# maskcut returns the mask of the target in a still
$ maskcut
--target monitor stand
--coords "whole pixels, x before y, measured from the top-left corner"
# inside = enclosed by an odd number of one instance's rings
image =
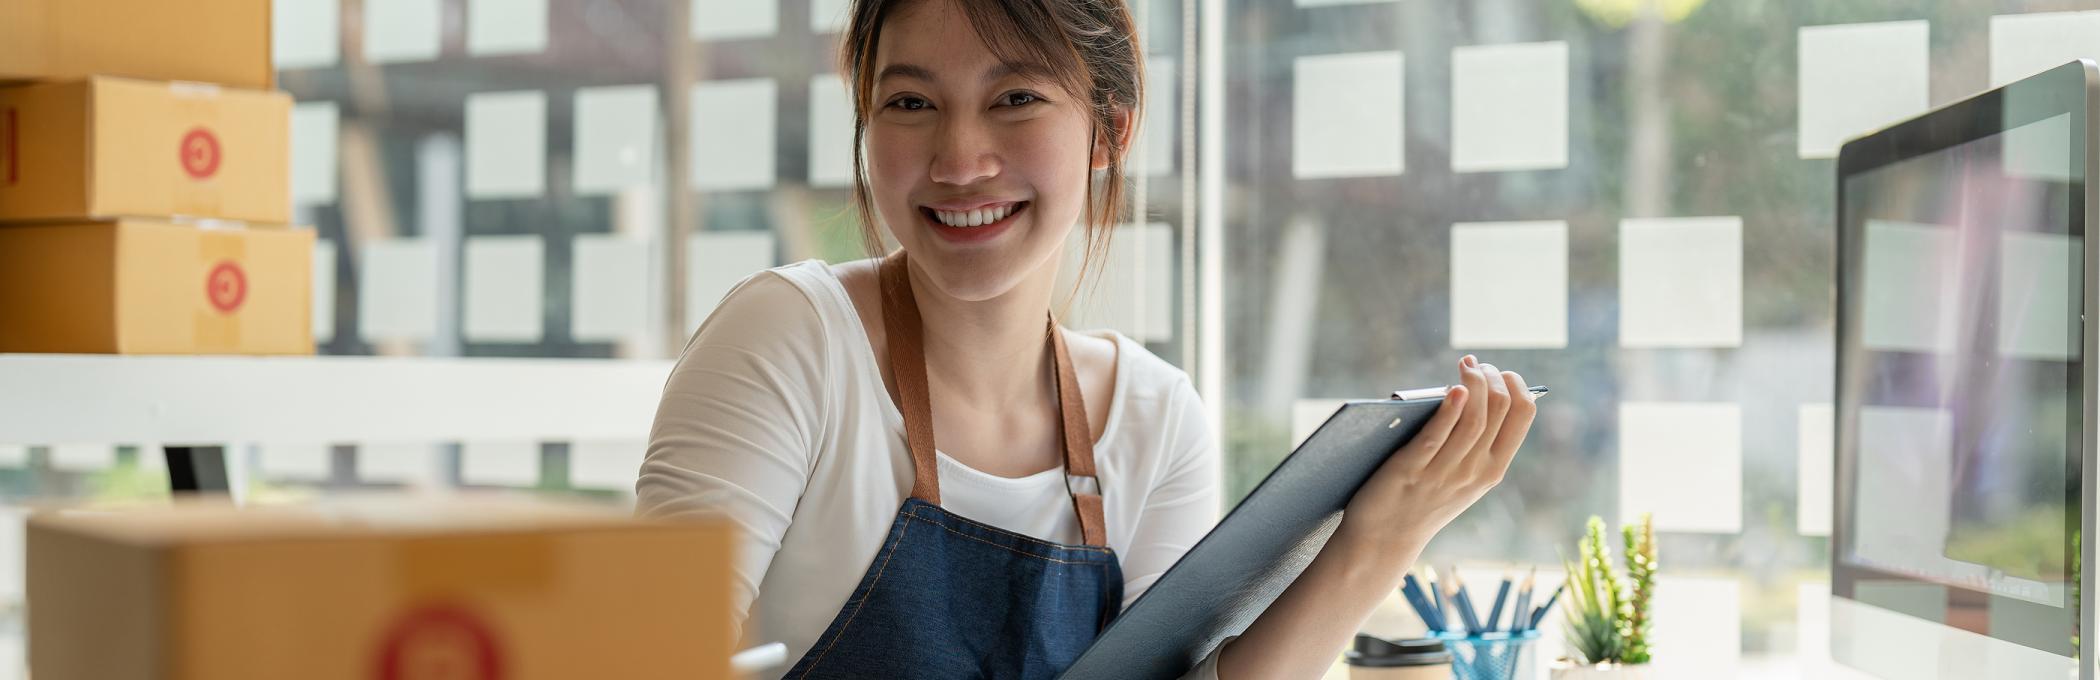
[[[1830,653],[1835,662],[1878,678],[1893,680],[1966,680],[1978,678],[2021,678],[2078,680],[2077,661],[2066,657],[1841,597],[1830,599]]]

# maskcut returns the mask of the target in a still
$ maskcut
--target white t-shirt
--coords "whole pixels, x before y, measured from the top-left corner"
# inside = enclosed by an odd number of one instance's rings
[[[789,662],[760,676],[777,679],[814,644],[858,584],[911,490],[913,471],[900,412],[884,387],[873,350],[845,288],[827,263],[811,260],[754,274],[729,293],[689,342],[666,384],[637,486],[637,513],[655,518],[726,514],[740,530],[732,601],[743,647],[784,641]],[[1126,607],[1213,527],[1221,511],[1220,459],[1187,374],[1112,330],[1092,333],[1117,342],[1116,377],[1105,425],[1094,447],[1109,544],[1121,562]],[[971,469],[937,452],[943,509],[980,522],[1059,543],[1079,543],[1079,529],[1060,468],[1013,479]],[[1188,677],[1215,678],[1215,652]]]

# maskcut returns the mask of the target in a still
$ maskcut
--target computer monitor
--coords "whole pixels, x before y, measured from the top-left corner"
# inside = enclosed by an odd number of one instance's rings
[[[2091,186],[2097,73],[2093,62],[2070,63],[1852,141],[1839,153],[1835,451],[1831,653],[1837,662],[1881,678],[2094,678],[2092,662],[2078,663],[2078,639],[2092,624],[2092,588],[2081,588],[2077,565],[2091,562],[2091,547],[2078,539],[2093,526],[2094,395],[2093,268],[2086,232],[2097,202]]]

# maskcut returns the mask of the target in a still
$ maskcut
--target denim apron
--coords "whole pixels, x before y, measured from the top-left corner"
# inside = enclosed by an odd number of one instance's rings
[[[1079,519],[1084,545],[1060,545],[980,523],[942,510],[919,316],[907,274],[905,255],[900,251],[881,262],[882,309],[891,365],[914,469],[914,485],[870,566],[830,625],[784,678],[791,680],[835,678],[1052,679],[1068,667],[1120,610],[1123,582],[1117,559],[1106,543],[1103,511],[1085,408],[1065,343],[1053,319],[1048,325],[1054,360],[1068,491]]]

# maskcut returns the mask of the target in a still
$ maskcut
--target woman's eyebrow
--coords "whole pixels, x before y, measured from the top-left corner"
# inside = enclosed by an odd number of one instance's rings
[[[1048,69],[1039,64],[1029,63],[1007,63],[1003,62],[987,69],[983,77],[984,83],[991,84],[1011,76],[1017,76],[1028,79],[1041,79],[1046,78],[1051,74]]]
[[[1007,77],[1016,76],[1033,79],[1046,77],[1050,72],[1039,65],[1026,63],[1018,64],[999,63],[987,68],[981,79],[987,84],[993,84]],[[875,81],[881,82],[894,77],[909,78],[931,83],[939,82],[933,72],[928,68],[914,64],[904,63],[886,65],[878,74]]]
[[[877,76],[876,82],[881,82],[892,77],[900,77],[916,79],[930,83],[937,81],[932,72],[924,67],[912,64],[891,64],[882,69]]]

